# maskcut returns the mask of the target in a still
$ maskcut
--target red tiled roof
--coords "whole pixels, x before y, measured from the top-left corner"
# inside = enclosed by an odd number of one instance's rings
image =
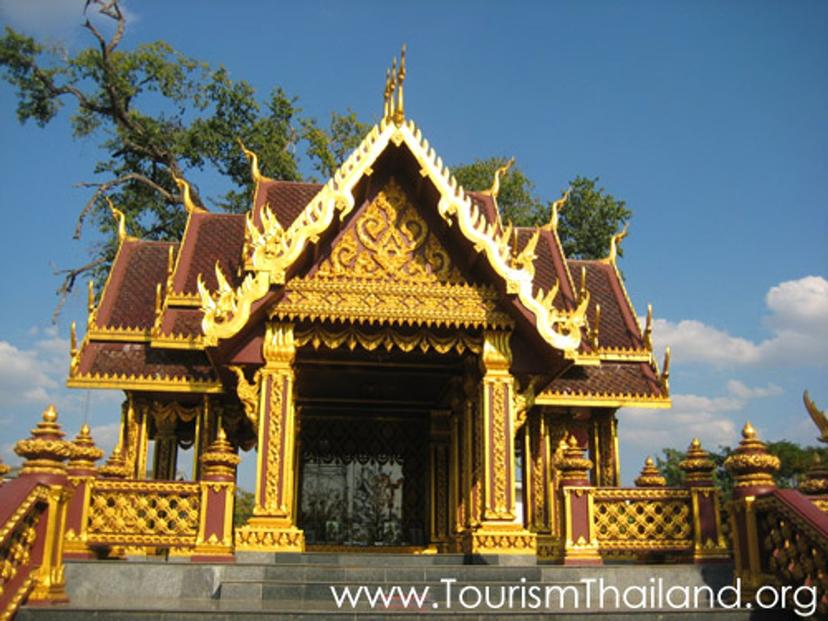
[[[237,279],[238,269],[241,262],[245,228],[245,216],[241,214],[194,213],[190,218],[181,246],[181,254],[173,280],[175,292],[192,294],[197,292],[197,276],[202,273],[206,286],[213,291],[217,288],[215,276],[215,263],[219,262],[224,274],[232,285]]]
[[[198,308],[168,308],[165,313],[161,328],[162,335],[172,335],[188,337],[196,337],[202,335],[201,322],[203,315],[203,311]]]
[[[587,313],[590,325],[594,326],[595,306],[599,302],[601,306],[601,317],[599,329],[599,347],[643,349],[643,343],[637,321],[624,293],[623,285],[620,281],[613,266],[605,262],[594,260],[569,260],[568,262],[576,281],[579,282],[581,268],[586,266],[586,283],[590,296],[590,303]]]
[[[287,228],[302,211],[323,186],[318,183],[297,182],[267,179],[260,182],[256,194],[256,203],[254,207],[254,222],[259,223],[259,214],[264,205],[268,204],[282,227]]]
[[[110,277],[100,302],[97,315],[97,325],[102,328],[151,328],[154,321],[156,287],[158,283],[165,283],[167,270],[169,248],[178,246],[174,243],[126,239],[123,243],[113,264]]]
[[[105,376],[131,375],[149,377],[158,380],[177,378],[189,378],[195,381],[217,381],[216,374],[205,353],[200,351],[152,349],[147,343],[91,342],[84,347],[78,367],[78,373]]]
[[[561,377],[557,378],[545,389],[543,393],[568,394],[574,395],[583,394],[606,394],[621,395],[625,394],[642,395],[654,397],[665,397],[654,371],[647,363],[637,362],[616,363],[610,362],[604,362],[599,366],[574,366],[567,370]]]
[[[559,287],[559,293],[555,300],[555,307],[564,310],[574,307],[576,303],[570,284],[569,276],[566,272],[566,263],[555,241],[553,232],[542,229],[535,251],[536,258],[533,265],[535,269],[534,282],[534,291],[535,295],[538,289],[542,289],[545,295],[558,281]],[[516,229],[518,237],[517,251],[520,252],[535,232],[535,227],[520,227]]]
[[[497,223],[498,219],[497,208],[492,197],[489,195],[474,191],[466,191],[473,204],[477,206],[489,224],[490,223]]]

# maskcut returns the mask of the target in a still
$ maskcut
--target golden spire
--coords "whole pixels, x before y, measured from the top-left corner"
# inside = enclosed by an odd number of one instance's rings
[[[241,139],[237,139],[238,142],[245,156],[250,161],[251,177],[255,184],[266,178],[261,173],[259,166],[259,162],[257,154],[245,146]]]
[[[591,344],[594,349],[598,348],[599,333],[601,316],[601,305],[596,303],[595,310],[595,314],[594,321],[591,332]]]
[[[128,238],[126,229],[125,214],[120,210],[116,208],[111,200],[108,196],[104,197],[117,224],[118,239],[120,244],[121,243]]]
[[[620,246],[620,242],[627,236],[628,232],[628,224],[625,225],[622,231],[612,236],[610,243],[610,251],[609,255],[606,260],[611,263],[615,264],[617,257],[618,250]]]
[[[647,314],[645,328],[643,337],[643,341],[645,346],[648,351],[652,351],[653,346],[652,339],[652,330],[653,316],[652,305],[648,303],[647,308]]]
[[[406,75],[406,64],[405,59],[406,47],[404,43],[401,50],[399,69],[397,65],[397,57],[393,58],[391,69],[386,71],[386,79],[384,93],[384,116],[385,120],[391,120],[398,126],[403,123],[405,118],[404,111],[404,103],[403,86]]]
[[[204,208],[196,205],[192,199],[190,184],[185,180],[176,176],[174,173],[171,173],[174,180],[179,189],[182,191],[184,207],[189,214],[207,212]]]
[[[582,266],[581,269],[580,277],[579,300],[582,300],[587,293],[586,280],[587,275],[585,266]]]
[[[175,261],[175,247],[171,244],[168,249],[167,275],[166,282],[166,289],[167,295],[171,295],[173,291],[173,281]]]
[[[405,61],[406,45],[403,43],[401,50],[400,62],[397,74],[397,103],[395,113],[394,120],[397,125],[401,125],[404,120],[404,102],[403,87],[406,75],[406,65]]]
[[[70,325],[70,355],[73,360],[78,353],[77,344],[77,333],[76,322],[72,321]]]
[[[660,378],[661,383],[667,393],[669,394],[670,361],[671,359],[671,351],[669,345],[665,349],[664,363]]]
[[[159,281],[156,286],[155,297],[155,306],[154,310],[156,319],[158,318],[162,311],[162,285]]]
[[[551,203],[550,208],[550,221],[543,227],[546,229],[556,231],[559,223],[559,212],[565,206],[569,199],[572,189],[570,186],[566,191],[561,198]]]
[[[96,310],[95,305],[95,287],[94,280],[90,279],[88,282],[87,305],[87,332],[94,324]]]

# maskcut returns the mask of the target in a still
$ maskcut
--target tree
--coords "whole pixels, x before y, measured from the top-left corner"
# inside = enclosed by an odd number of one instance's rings
[[[596,259],[605,257],[609,254],[610,240],[628,221],[633,213],[625,207],[625,201],[616,199],[605,191],[603,187],[596,187],[599,179],[577,176],[570,184],[571,191],[565,206],[560,213],[558,230],[564,251],[567,257],[586,259]],[[617,254],[623,256],[620,247]]]
[[[253,514],[255,503],[255,494],[237,486],[235,493],[235,500],[233,518],[234,527],[238,527],[246,524],[249,519]]]
[[[293,150],[300,136],[296,123],[296,101],[278,87],[263,101],[259,101],[250,83],[231,80],[224,67],[215,69],[181,54],[160,40],[125,51],[119,48],[127,25],[116,0],[87,0],[86,7],[101,14],[105,24],[87,18],[85,25],[96,44],[73,55],[62,54],[8,28],[0,41],[0,69],[4,78],[18,90],[17,116],[22,123],[30,121],[45,127],[67,103],[74,103],[72,125],[75,138],[97,137],[106,155],[93,170],[104,179],[79,184],[94,189],[79,217],[74,237],[79,239],[85,218],[92,216],[111,241],[98,249],[91,263],[63,272],[66,278],[59,292],[66,295],[80,274],[93,269],[103,273],[115,253],[114,224],[103,199],[108,195],[126,215],[129,232],[147,239],[179,239],[187,216],[180,206],[184,197],[173,177],[189,180],[195,202],[209,202],[225,210],[239,212],[249,207],[251,183],[248,165],[236,139],[240,139],[259,154],[263,174],[282,179],[300,178]],[[194,171],[212,167],[234,186],[221,197],[201,198],[190,178]],[[102,33],[107,24],[115,26],[110,37]]]
[[[565,255],[570,258],[593,259],[605,258],[609,253],[610,240],[627,222],[632,214],[626,207],[624,201],[616,199],[602,188],[596,186],[599,179],[577,176],[570,183],[570,194],[560,211],[558,229]],[[514,164],[501,180],[497,201],[502,217],[517,226],[531,226],[543,224],[549,221],[552,201],[558,199],[542,200],[536,196],[534,183]],[[466,190],[483,191],[490,188],[496,170],[506,162],[505,158],[489,158],[456,167],[452,172]]]
[[[331,178],[353,149],[357,147],[370,129],[370,125],[359,120],[354,112],[349,109],[347,114],[343,115],[333,112],[328,130],[321,129],[313,119],[301,119],[302,136],[308,143],[308,154],[324,178]]]
[[[507,174],[501,177],[497,203],[502,217],[517,226],[532,226],[546,223],[549,218],[549,209],[535,194],[535,185],[516,165],[512,165]],[[506,158],[494,158],[480,159],[468,164],[455,167],[452,172],[462,187],[471,191],[486,191],[492,186],[495,171],[506,163]]]

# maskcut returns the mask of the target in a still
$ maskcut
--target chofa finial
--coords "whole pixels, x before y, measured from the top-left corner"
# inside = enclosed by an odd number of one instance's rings
[[[628,229],[629,225],[625,224],[624,229],[611,237],[609,255],[606,260],[615,265],[621,241],[628,235]]]
[[[803,394],[803,401],[808,412],[820,432],[819,441],[828,443],[828,419],[824,411],[818,409],[816,405],[810,397],[808,392],[806,389]]]
[[[251,174],[252,180],[257,183],[264,178],[259,167],[259,160],[257,154],[253,151],[247,148],[241,139],[237,139],[238,142],[245,156],[250,161]]]
[[[206,212],[205,209],[195,204],[192,198],[190,184],[185,179],[177,177],[173,172],[172,175],[173,179],[180,190],[182,191],[183,203],[186,210],[189,214]]]
[[[109,196],[104,197],[117,224],[117,230],[119,243],[123,243],[128,237],[126,229],[125,215],[123,211],[115,207]]]
[[[548,224],[544,227],[556,231],[559,223],[559,214],[568,201],[572,191],[570,186],[559,200],[553,201],[550,205],[550,219]]]
[[[495,171],[492,184],[489,189],[482,192],[482,194],[488,195],[496,200],[499,194],[501,178],[504,177],[515,163],[515,157],[513,156],[504,164],[498,167]]]

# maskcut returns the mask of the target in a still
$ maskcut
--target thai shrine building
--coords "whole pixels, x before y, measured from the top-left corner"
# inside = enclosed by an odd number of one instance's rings
[[[668,363],[660,371],[652,353],[651,312],[642,330],[616,265],[617,235],[606,260],[567,259],[557,235],[557,202],[544,226],[517,229],[500,219],[497,203],[499,175],[488,192],[469,192],[461,188],[403,108],[404,65],[387,82],[384,116],[326,184],[287,182],[261,176],[255,154],[248,152],[256,190],[247,214],[210,213],[192,204],[184,181],[188,222],[180,242],[145,241],[128,236],[121,215],[120,246],[99,299],[90,294],[88,324],[81,344],[73,337],[69,387],[124,390],[120,441],[84,502],[82,533],[68,530],[67,554],[107,539],[131,546],[165,546],[217,556],[234,551],[379,550],[481,554],[519,553],[549,560],[599,561],[618,538],[618,506],[635,507],[649,550],[722,554],[721,540],[699,535],[699,505],[686,490],[619,490],[618,411],[625,406],[669,408]],[[255,509],[247,524],[234,531],[228,527],[237,452],[256,452]],[[192,447],[192,482],[221,481],[191,497],[175,473],[191,469],[178,455]],[[568,494],[579,485],[604,493]],[[516,497],[516,483],[522,483],[522,503]]]

